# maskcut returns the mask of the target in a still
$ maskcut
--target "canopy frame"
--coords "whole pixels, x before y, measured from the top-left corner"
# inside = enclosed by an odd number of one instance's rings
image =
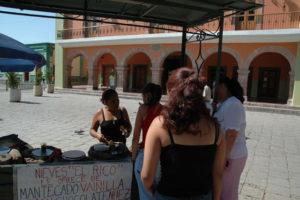
[[[62,17],[56,16],[36,15],[2,11],[0,13],[23,15],[51,18],[62,19],[90,21],[96,20],[88,20],[87,16],[104,17],[108,18],[121,19],[136,21],[149,22],[149,25],[141,25],[126,23],[114,22],[110,22],[103,20],[97,20],[95,22],[142,27],[179,32],[182,32],[181,57],[181,66],[186,66],[186,61],[185,55],[187,42],[200,42],[199,56],[201,56],[201,47],[202,41],[214,39],[218,38],[218,55],[216,71],[216,78],[214,98],[214,102],[217,102],[218,94],[222,50],[223,32],[224,17],[238,14],[245,11],[262,7],[262,5],[244,0],[203,0],[199,1],[195,0],[188,0],[184,1],[174,0],[72,0],[75,5],[68,5],[68,1],[54,0],[43,0],[39,1],[33,0],[24,0],[20,1],[10,0],[0,0],[0,6],[4,6],[14,8],[51,12],[69,14],[73,14],[84,15],[83,19],[77,19],[73,17],[65,16]],[[219,19],[219,31],[213,33],[202,30],[194,32],[189,32],[187,28],[195,28],[199,25]],[[183,27],[182,30],[171,29],[167,28],[150,26],[150,23],[156,23]],[[163,8],[174,9],[176,14],[160,12],[154,12]],[[186,39],[188,33],[196,36],[196,40]],[[232,11],[230,14],[224,15],[225,11]],[[180,14],[184,14],[186,18],[180,18]],[[95,9],[93,5],[101,6]],[[115,7],[107,6],[108,5],[115,5]],[[203,59],[200,68],[204,61]],[[200,69],[197,70],[199,74]]]

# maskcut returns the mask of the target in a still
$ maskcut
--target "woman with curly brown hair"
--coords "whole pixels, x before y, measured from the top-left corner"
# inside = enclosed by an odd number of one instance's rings
[[[194,71],[188,68],[180,68],[171,75],[167,83],[168,101],[161,115],[154,119],[148,131],[144,154],[144,162],[141,176],[145,189],[157,199],[174,199],[178,200],[185,199],[220,199],[222,180],[222,175],[224,167],[225,149],[224,137],[216,120],[211,117],[202,97],[203,85],[198,76]],[[156,190],[153,185],[156,169],[159,159],[161,163],[161,178]]]

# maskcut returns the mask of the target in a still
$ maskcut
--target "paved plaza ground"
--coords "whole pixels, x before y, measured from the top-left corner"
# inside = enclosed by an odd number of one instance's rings
[[[300,199],[300,117],[298,116],[247,111],[247,130],[246,128],[247,144],[249,153],[246,167],[242,175],[240,186],[240,199],[260,199],[277,200]],[[20,138],[35,147],[39,147],[41,143],[45,142],[50,145],[60,148],[64,151],[77,149],[87,152],[90,146],[98,142],[88,134],[93,115],[102,105],[99,101],[99,97],[95,96],[57,93],[51,94],[46,94],[42,97],[34,97],[31,90],[22,90],[22,103],[9,103],[8,98],[9,93],[0,87],[0,137],[11,134],[18,134]],[[121,105],[127,108],[133,127],[134,125],[135,117],[140,100],[126,99],[121,99]],[[127,140],[127,145],[131,146],[131,137]]]

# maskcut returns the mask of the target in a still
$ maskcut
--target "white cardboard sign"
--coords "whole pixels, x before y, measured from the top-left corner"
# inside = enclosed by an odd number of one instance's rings
[[[17,197],[18,200],[123,200],[130,199],[132,172],[132,162],[102,162],[100,163],[84,164],[56,165],[24,166],[16,167],[16,179]]]

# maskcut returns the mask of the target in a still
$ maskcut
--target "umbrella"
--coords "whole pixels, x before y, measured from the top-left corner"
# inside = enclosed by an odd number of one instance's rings
[[[41,67],[46,64],[46,60],[45,60],[44,56],[28,47],[21,43],[5,35],[0,33],[0,70],[3,72],[28,72],[33,70],[34,66],[39,67]]]
[[[35,65],[32,61],[20,59],[12,59],[0,58],[0,70],[3,72],[28,72],[32,71],[35,67]]]

